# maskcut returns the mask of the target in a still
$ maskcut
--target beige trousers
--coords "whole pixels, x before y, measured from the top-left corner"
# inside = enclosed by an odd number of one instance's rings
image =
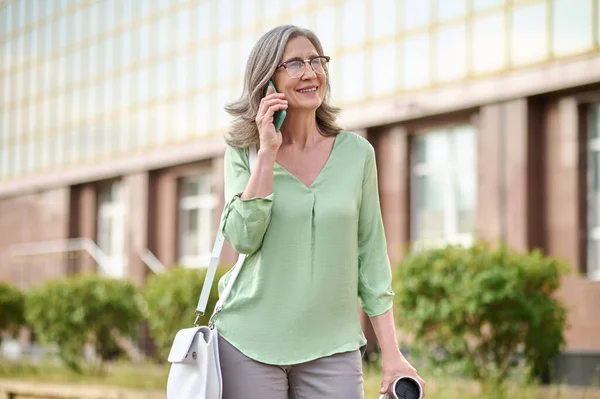
[[[317,359],[309,362],[287,366],[278,366],[261,363],[247,357],[223,338],[219,336],[219,351],[221,367],[223,378],[223,399],[364,399],[363,388],[362,364],[360,351],[347,352]]]

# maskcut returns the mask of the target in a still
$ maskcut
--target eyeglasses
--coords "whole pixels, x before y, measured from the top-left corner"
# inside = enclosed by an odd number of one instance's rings
[[[312,69],[316,74],[325,74],[327,65],[330,59],[330,56],[314,56],[309,59],[305,60],[298,59],[294,59],[284,62],[277,66],[277,69],[281,67],[285,68],[289,76],[293,78],[299,78],[303,76],[305,72],[305,65],[308,61]]]

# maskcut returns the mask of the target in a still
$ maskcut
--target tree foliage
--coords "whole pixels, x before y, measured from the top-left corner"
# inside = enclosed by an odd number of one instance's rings
[[[49,281],[44,285],[29,292],[25,304],[25,314],[28,324],[32,327],[41,343],[56,343],[59,349],[59,355],[68,367],[81,373],[84,359],[84,348],[87,343],[93,344],[99,359],[106,359],[118,350],[117,345],[114,339],[114,332],[121,337],[134,338],[138,331],[139,322],[143,320],[143,315],[139,305],[139,299],[135,286],[128,281],[93,275],[83,275],[56,281]]]
[[[7,331],[14,333],[21,326],[25,323],[24,314],[24,306],[25,298],[23,293],[17,288],[5,283],[0,282],[0,331]]]
[[[195,311],[206,273],[206,269],[192,269],[181,267],[175,267],[165,272],[151,276],[147,281],[142,293],[147,305],[148,319],[148,326],[152,337],[157,347],[159,359],[166,359],[177,331],[183,328],[192,327],[195,317]],[[206,314],[200,318],[199,323],[206,325],[218,298],[217,281],[224,273],[224,269],[218,268],[209,298]]]
[[[561,273],[568,270],[567,265],[555,259],[546,257],[538,250],[524,253],[513,251],[504,246],[493,248],[485,244],[479,243],[471,247],[449,246],[445,248],[410,252],[395,270],[395,305],[401,329],[413,333],[416,347],[421,353],[439,365],[459,365],[466,374],[485,384],[501,386],[518,359],[525,363],[532,376],[540,375],[546,368],[551,357],[558,354],[564,342],[563,333],[566,321],[566,309],[553,295],[560,286]]]

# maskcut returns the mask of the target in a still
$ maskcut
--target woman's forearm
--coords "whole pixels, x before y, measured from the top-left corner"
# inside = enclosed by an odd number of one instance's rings
[[[400,352],[397,341],[396,332],[393,314],[393,308],[380,315],[372,317],[370,317],[371,322],[379,343],[380,349],[381,347],[382,356],[391,356],[400,354]]]
[[[241,198],[245,200],[258,197],[266,197],[272,193],[273,179],[273,172],[275,160],[275,155],[277,155],[264,150],[259,150],[257,156],[255,167],[251,174],[250,178]]]

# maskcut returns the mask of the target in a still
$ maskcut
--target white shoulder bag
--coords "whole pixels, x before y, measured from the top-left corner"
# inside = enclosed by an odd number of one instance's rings
[[[238,276],[246,255],[240,255],[235,265],[228,283],[222,295],[217,302],[207,326],[198,326],[198,319],[204,314],[222,249],[224,238],[221,231],[223,226],[221,221],[214,246],[210,262],[196,310],[197,317],[192,328],[181,329],[176,335],[167,360],[171,363],[167,384],[167,399],[222,399],[222,380],[219,357],[218,342],[218,334],[214,323],[217,316],[223,307]],[[249,150],[249,157],[250,171],[254,170],[257,154],[256,147],[252,146]]]

